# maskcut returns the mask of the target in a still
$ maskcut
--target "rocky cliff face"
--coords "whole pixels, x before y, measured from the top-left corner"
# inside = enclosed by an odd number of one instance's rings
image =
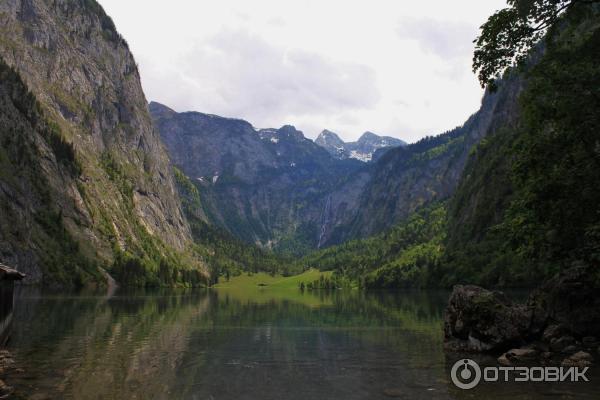
[[[436,137],[428,137],[414,144],[389,150],[369,169],[331,193],[330,223],[322,228],[324,244],[336,244],[352,238],[369,236],[386,229],[404,219],[419,207],[434,200],[443,200],[454,193],[465,166],[471,148],[485,137],[501,127],[516,115],[517,97],[522,88],[522,80],[512,78],[496,93],[486,93],[483,99],[481,108],[463,126]]]
[[[322,216],[321,203],[326,202],[326,195],[337,185],[342,177],[360,167],[361,163],[354,160],[341,161],[333,159],[328,153],[290,125],[275,129],[255,130],[249,122],[193,112],[177,113],[158,103],[151,103],[150,110],[175,165],[196,183],[201,192],[206,213],[211,221],[246,241],[293,252],[304,251],[317,246]]]
[[[385,152],[382,150],[388,150],[393,147],[406,146],[407,142],[391,137],[377,135],[371,132],[366,132],[355,142],[345,142],[335,133],[328,130],[323,130],[319,135],[315,141],[315,143],[324,148],[335,158],[340,159],[346,159],[351,158],[365,162],[369,162],[377,159]]]
[[[70,176],[58,168],[50,156],[34,160],[39,166],[39,177],[45,181],[62,224],[88,257],[100,261],[111,261],[115,247],[143,256],[148,250],[147,241],[153,242],[159,253],[173,250],[182,253],[191,242],[189,229],[184,219],[174,187],[169,159],[152,124],[135,61],[126,43],[117,32],[112,21],[94,0],[5,0],[0,3],[0,57],[21,76],[27,88],[39,102],[40,114],[62,140],[73,149],[75,161],[81,168]],[[22,238],[18,244],[12,239],[3,237],[4,258],[13,259],[17,267],[41,270],[35,259],[26,254],[39,251],[28,244],[28,238]],[[35,153],[47,154],[47,144],[42,143],[34,127],[23,132],[23,137]],[[29,207],[19,207],[25,220],[41,205],[32,200]],[[7,179],[2,182],[9,191],[19,189]],[[5,200],[13,208],[12,199]],[[5,115],[11,114],[8,104]]]
[[[256,131],[248,122],[195,113],[177,113],[157,104],[151,105],[153,116],[175,164],[204,189],[208,218],[245,240],[280,249],[294,248],[298,253],[376,234],[400,222],[420,207],[432,201],[446,199],[454,193],[472,146],[503,125],[515,112],[517,96],[521,89],[520,80],[511,80],[497,93],[486,93],[481,108],[463,126],[438,136],[426,138],[414,144],[389,148],[381,155],[381,149],[390,144],[398,144],[391,138],[383,138],[368,132],[350,147],[333,132],[324,131],[314,144],[292,127]],[[351,147],[353,151],[376,156],[373,162],[361,163],[345,153]],[[377,147],[379,152],[371,153]]]

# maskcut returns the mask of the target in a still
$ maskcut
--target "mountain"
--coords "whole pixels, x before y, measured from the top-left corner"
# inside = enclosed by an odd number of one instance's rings
[[[149,105],[152,116],[171,157],[172,163],[196,184],[203,200],[203,210],[209,222],[227,231],[246,242],[293,253],[305,252],[317,246],[318,242],[322,199],[350,173],[360,168],[363,164],[355,160],[337,160],[292,126],[287,125],[277,129],[255,129],[246,121],[193,112],[178,113],[163,105],[154,102]]]
[[[598,87],[600,80],[600,30],[597,5],[580,4],[562,16],[559,27],[550,31],[547,38],[533,48],[525,64],[507,71],[496,83],[497,91],[485,93],[481,109],[462,127],[435,138],[428,138],[406,148],[389,151],[378,163],[360,190],[363,194],[349,224],[340,226],[337,240],[342,244],[308,254],[299,264],[337,272],[341,277],[368,288],[388,288],[434,286],[450,287],[456,284],[471,284],[506,287],[531,287],[546,279],[556,277],[569,283],[559,296],[566,299],[565,314],[573,309],[570,298],[573,287],[596,287],[600,281],[599,265],[600,243],[600,183],[600,121],[597,117],[600,98],[590,87]],[[385,221],[401,220],[377,236],[371,236]],[[344,194],[332,198],[333,209],[344,200]],[[368,238],[347,241],[364,235]],[[334,213],[329,220],[340,219]]]
[[[448,207],[448,237],[446,266],[453,273],[448,276],[487,285],[531,285],[573,266],[590,268],[589,279],[600,283],[598,264],[600,244],[600,177],[600,122],[597,111],[600,104],[599,92],[588,89],[600,85],[600,8],[583,3],[569,10],[560,22],[560,28],[548,32],[549,37],[537,46],[530,55],[530,66],[520,74],[528,80],[519,102],[520,106],[513,114],[514,123],[496,133],[474,148],[455,195]]]
[[[338,149],[343,142],[334,132],[325,131],[315,143],[307,139],[293,127],[285,126],[279,129],[255,130],[249,122],[198,113],[178,113],[156,103],[150,104],[150,110],[175,165],[196,182],[204,200],[203,205],[207,220],[246,242],[298,255],[305,254],[312,250],[378,234],[403,221],[423,205],[449,198],[456,189],[471,148],[501,125],[513,113],[520,86],[519,82],[513,82],[497,93],[486,93],[480,110],[462,126],[438,136],[426,138],[414,144],[390,148],[371,162],[365,163],[352,158],[334,157],[323,148],[323,144]],[[361,139],[352,145],[356,152],[367,151],[390,141],[367,132]]]
[[[379,136],[371,132],[366,132],[355,142],[345,142],[335,133],[328,130],[323,130],[319,135],[315,141],[315,143],[324,148],[335,158],[342,159],[353,158],[364,162],[368,162],[380,157],[383,153],[382,149],[388,149],[392,147],[405,146],[408,144],[400,139],[386,136]]]
[[[369,168],[362,169],[335,190],[328,194],[327,223],[321,227],[322,236],[321,244],[325,246],[344,242],[351,239],[368,237],[379,233],[406,219],[419,208],[429,203],[446,199],[454,194],[472,147],[497,130],[514,115],[517,104],[516,99],[521,89],[522,81],[514,80],[507,83],[500,91],[493,93],[487,92],[483,98],[480,110],[467,120],[464,125],[443,134],[433,137],[427,137],[413,144],[390,149],[376,161],[368,164]]]
[[[191,253],[192,240],[189,227],[183,215],[168,156],[150,118],[136,63],[124,39],[118,34],[112,21],[95,1],[4,0],[0,4],[0,56],[3,72],[1,117],[4,122],[1,127],[3,172],[0,178],[2,208],[0,246],[3,260],[28,274],[29,281],[66,285],[105,280],[99,266],[115,269],[115,275],[121,272],[117,261],[149,271],[157,269],[157,264],[192,269],[200,274],[206,274],[206,265]]]

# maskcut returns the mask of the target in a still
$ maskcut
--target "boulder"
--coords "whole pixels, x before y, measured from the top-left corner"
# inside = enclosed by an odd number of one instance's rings
[[[0,398],[10,398],[7,396],[10,396],[13,391],[13,388],[7,385],[4,381],[0,379]]]
[[[561,365],[564,367],[577,367],[582,368],[591,366],[593,362],[593,357],[588,353],[580,351],[564,359]]]
[[[576,266],[562,272],[545,283],[530,295],[526,305],[514,304],[500,292],[486,290],[476,286],[455,286],[446,309],[444,321],[445,345],[446,350],[500,352],[515,347],[522,347],[527,343],[539,353],[551,351],[555,353],[576,354],[582,349],[596,349],[600,335],[600,269],[592,266]],[[510,356],[506,354],[498,362],[513,363]]]
[[[563,325],[557,324],[552,324],[547,326],[543,332],[542,336],[542,340],[547,343],[550,343],[553,339],[557,339],[567,334],[569,331],[567,327]]]
[[[26,275],[1,263],[0,264],[0,281],[4,280],[11,281],[21,280],[26,277]]]
[[[571,336],[564,336],[557,338],[553,338],[550,342],[550,346],[551,350],[558,352],[560,352],[571,346],[575,345],[575,339]]]
[[[508,358],[506,353],[504,353],[497,359],[498,363],[503,366],[511,366],[513,365],[511,361]]]
[[[525,307],[511,302],[501,292],[489,291],[479,287],[470,285],[457,285],[455,286],[446,309],[444,321],[444,330],[447,349],[473,351],[499,351],[525,343],[529,335],[529,325],[530,315]]]
[[[598,268],[591,266],[576,266],[565,270],[553,278],[547,281],[529,297],[528,305],[532,313],[532,322],[531,327],[532,333],[544,332],[544,339],[547,335],[549,340],[567,334],[580,338],[585,337],[600,337],[600,277],[598,277]]]
[[[567,354],[573,354],[579,351],[581,349],[575,345],[571,345],[566,347],[562,350],[562,353]]]
[[[520,364],[529,363],[537,359],[538,359],[539,354],[537,350],[530,348],[522,348],[518,349],[513,349],[508,351],[499,357],[498,360],[499,363],[504,366],[511,366],[516,364]]]

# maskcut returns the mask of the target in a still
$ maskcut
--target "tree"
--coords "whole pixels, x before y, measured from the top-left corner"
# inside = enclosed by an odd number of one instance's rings
[[[579,4],[588,4],[599,3],[600,0],[507,0],[508,7],[494,13],[481,28],[481,33],[475,41],[475,48],[473,60],[473,71],[477,74],[482,87],[488,86],[491,90],[495,89],[495,78],[509,67],[521,64],[527,57],[531,48],[545,35],[549,28],[553,27],[559,20],[562,14],[570,8]]]

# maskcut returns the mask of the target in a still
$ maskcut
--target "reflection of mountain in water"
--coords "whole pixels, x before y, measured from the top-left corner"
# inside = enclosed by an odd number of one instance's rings
[[[301,398],[302,393],[311,393],[331,379],[332,386],[323,394],[327,399],[354,388],[363,395],[371,379],[378,379],[383,388],[400,365],[440,364],[438,368],[426,373],[435,375],[442,370],[440,327],[443,296],[434,299],[414,294],[399,296],[370,296],[363,293],[321,292],[305,293],[305,301],[298,301],[297,296],[253,300],[253,294],[244,296],[223,291],[164,292],[119,294],[109,299],[87,295],[63,296],[48,296],[27,288],[17,293],[11,350],[27,372],[11,377],[11,384],[30,393],[32,383],[36,392],[47,394],[51,398],[97,398],[128,399],[134,396],[159,399],[218,398],[239,398],[244,393],[260,391],[261,399],[279,398],[291,385],[298,384],[298,395],[285,398]],[[267,379],[278,381],[269,389],[251,387],[250,383]],[[365,363],[372,368],[366,371],[359,369]],[[347,370],[354,370],[348,377],[342,378]],[[379,368],[386,369],[387,373],[375,373]],[[235,376],[236,384],[225,382]],[[390,369],[385,366],[391,362],[397,365]],[[379,392],[382,387],[372,387]]]
[[[268,290],[239,292],[222,290],[213,290],[118,293],[110,298],[86,295],[50,296],[19,288],[16,299],[10,349],[25,372],[10,377],[10,382],[23,394],[37,393],[52,398],[99,399],[243,399],[384,399],[388,394],[401,393],[412,399],[448,399],[465,397],[448,386],[447,362],[442,349],[442,313],[447,297],[445,292],[421,291],[394,293],[335,292],[317,291],[300,294],[290,289],[288,298],[280,294],[268,297]],[[540,399],[535,390],[526,388],[521,398]],[[489,399],[506,398],[486,392]],[[502,388],[511,393],[523,387]],[[590,392],[599,387],[589,386]]]
[[[8,340],[10,333],[10,328],[12,320],[13,314],[13,282],[8,282],[0,281],[0,347],[4,346]]]

